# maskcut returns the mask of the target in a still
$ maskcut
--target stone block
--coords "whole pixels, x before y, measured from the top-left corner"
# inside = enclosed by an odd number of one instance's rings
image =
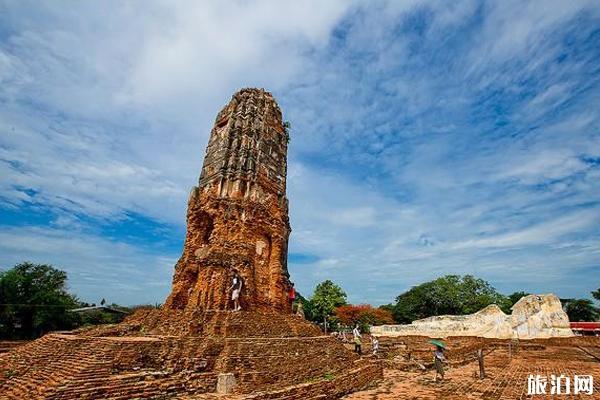
[[[235,377],[233,373],[220,373],[217,378],[217,388],[216,392],[219,394],[228,394],[232,393],[236,385],[236,381]]]

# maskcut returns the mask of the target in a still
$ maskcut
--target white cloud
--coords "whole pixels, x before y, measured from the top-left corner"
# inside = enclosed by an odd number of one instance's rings
[[[567,177],[585,170],[589,167],[582,161],[571,151],[567,149],[554,149],[550,150],[546,150],[538,154],[522,154],[521,157],[514,157],[506,167],[499,175],[499,179],[516,178],[527,184],[533,184],[551,179],[559,179]]]
[[[566,2],[558,0],[547,1],[542,4],[538,4],[534,2],[524,2],[511,0],[498,3],[487,3],[484,9],[485,16],[482,29],[478,36],[479,46],[474,47],[469,60],[473,70],[486,67],[489,63],[502,62],[532,54],[552,42],[545,40],[545,36],[551,34],[553,30],[582,12],[591,13],[598,13],[593,1],[587,0],[581,0]],[[528,61],[528,66],[532,69],[546,61],[542,54],[536,53],[536,57],[531,57]]]
[[[117,218],[129,209],[169,223],[181,223],[187,192],[198,176],[210,127],[218,109],[238,87],[258,85],[278,89],[299,69],[307,51],[326,44],[332,27],[350,5],[343,2],[262,2],[253,4],[221,2],[150,4],[141,9],[126,3],[98,5],[80,4],[68,11],[40,6],[39,14],[32,15],[15,3],[12,22],[13,30],[0,54],[0,78],[9,85],[2,95],[8,102],[0,116],[2,167],[4,173],[0,188],[7,201],[17,204],[25,200],[43,203],[48,206],[101,217]],[[33,189],[36,196],[26,196],[14,187]]]
[[[559,240],[562,236],[580,232],[585,228],[596,225],[600,220],[600,213],[594,210],[588,210],[564,216],[533,226],[507,233],[494,235],[490,237],[469,240],[465,242],[451,245],[451,249],[478,248],[493,248],[516,247],[524,247],[542,244],[551,244]]]
[[[371,207],[360,207],[356,208],[352,208],[348,209],[336,210],[330,219],[333,223],[337,223],[343,225],[358,227],[364,227],[372,225],[376,223],[376,211]]]
[[[199,94],[211,99],[220,99],[224,90],[230,92],[240,86],[268,85],[273,89],[277,89],[302,67],[304,52],[327,44],[330,30],[351,4],[340,1],[322,2],[280,2],[226,3],[225,2],[181,3],[167,9],[162,9],[159,18],[146,33],[140,47],[139,55],[133,61],[130,77],[123,96],[137,102],[158,104],[171,103],[182,98],[198,98]]]
[[[122,269],[141,290],[156,284],[168,289],[173,260],[161,258],[146,248],[115,243],[91,233],[77,234],[73,229],[81,224],[74,212],[112,223],[131,211],[164,223],[183,225],[188,188],[197,181],[212,120],[234,91],[243,86],[261,86],[273,91],[293,125],[288,182],[292,224],[291,251],[313,255],[314,263],[291,265],[292,275],[306,295],[321,278],[340,281],[355,301],[387,302],[409,286],[446,273],[477,273],[501,283],[506,290],[554,287],[583,295],[567,273],[598,264],[596,214],[577,213],[578,208],[599,201],[599,175],[580,156],[600,157],[597,108],[590,104],[597,86],[584,78],[595,66],[593,49],[581,49],[577,59],[554,62],[566,50],[562,41],[568,31],[588,27],[575,17],[598,15],[593,2],[552,2],[548,3],[406,2],[363,3],[345,2],[211,2],[157,3],[79,3],[68,8],[45,4],[7,3],[0,46],[0,196],[7,208],[33,202],[51,208],[57,216],[50,228],[2,228],[3,266],[17,262],[29,253],[34,261],[51,262],[67,267],[77,289],[94,295]],[[145,264],[157,268],[151,275],[143,274]],[[577,248],[564,243],[587,243]],[[163,291],[152,297],[161,302]]]
[[[128,305],[161,302],[169,292],[173,266],[176,261],[176,255],[162,254],[125,244],[112,241],[71,229],[62,229],[27,227],[3,228],[0,232],[0,248],[2,267],[6,269],[24,261],[52,264],[57,268],[67,272],[71,291],[76,294],[83,295],[83,300],[97,303],[104,297],[108,301]]]

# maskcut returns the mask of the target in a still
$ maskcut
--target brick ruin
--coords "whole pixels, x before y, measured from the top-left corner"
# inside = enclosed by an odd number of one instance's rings
[[[238,270],[244,281],[242,304],[243,309],[291,312],[286,295],[290,285],[287,263],[287,247],[290,230],[286,192],[286,182],[288,134],[283,124],[281,111],[270,93],[261,90],[245,89],[235,94],[229,104],[222,109],[211,132],[198,187],[193,188],[189,197],[187,217],[187,231],[183,253],[176,266],[172,293],[166,301],[166,308],[195,310],[199,307],[208,310],[223,310],[231,307],[229,290],[233,267]]]
[[[358,357],[333,338],[323,335],[319,328],[291,312],[287,297],[290,282],[286,262],[290,230],[286,194],[286,165],[288,134],[282,122],[281,111],[270,93],[257,89],[242,89],[218,115],[211,134],[198,186],[193,188],[188,201],[186,238],[182,255],[175,267],[172,291],[165,304],[159,309],[140,310],[121,323],[50,334],[0,355],[0,399],[168,399],[334,399],[374,383],[383,377],[381,363]],[[244,281],[241,298],[242,311],[231,311],[230,288],[233,269],[238,270]],[[216,394],[219,377],[231,373],[236,382],[231,394]]]

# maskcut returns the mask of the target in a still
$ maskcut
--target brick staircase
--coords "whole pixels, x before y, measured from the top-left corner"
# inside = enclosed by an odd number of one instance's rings
[[[104,349],[99,346],[88,347],[86,340],[60,335],[47,335],[40,339],[11,351],[6,358],[1,368],[0,390],[6,398],[19,399],[33,397],[46,397],[54,391],[60,385],[79,373],[93,366],[97,368],[104,366],[105,361],[102,355]]]
[[[241,397],[245,400],[325,400],[336,399],[359,388],[364,388],[373,385],[375,381],[381,378],[381,370],[379,365],[365,360],[356,360],[350,364],[352,367],[328,378],[320,378],[309,382],[293,385],[278,389],[264,391]]]
[[[321,335],[319,328],[300,317],[296,316],[277,313],[255,312],[241,311],[237,312],[212,310],[205,313],[205,321],[202,325],[202,334],[208,336],[218,336],[230,338],[243,337],[312,337]]]
[[[214,350],[214,343],[209,340],[196,340],[193,347],[172,339],[144,338],[98,338],[50,334],[10,353],[0,371],[0,399],[42,398],[47,399],[118,399],[163,397],[181,392],[198,393],[215,390],[217,373],[210,371],[215,362],[215,355],[201,353],[208,349]],[[199,355],[202,362],[197,362]]]

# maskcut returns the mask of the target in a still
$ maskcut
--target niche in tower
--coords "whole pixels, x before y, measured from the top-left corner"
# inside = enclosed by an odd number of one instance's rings
[[[192,234],[191,240],[192,248],[196,251],[209,244],[211,235],[214,228],[213,218],[206,212],[202,210],[196,210],[190,218],[188,229]]]

